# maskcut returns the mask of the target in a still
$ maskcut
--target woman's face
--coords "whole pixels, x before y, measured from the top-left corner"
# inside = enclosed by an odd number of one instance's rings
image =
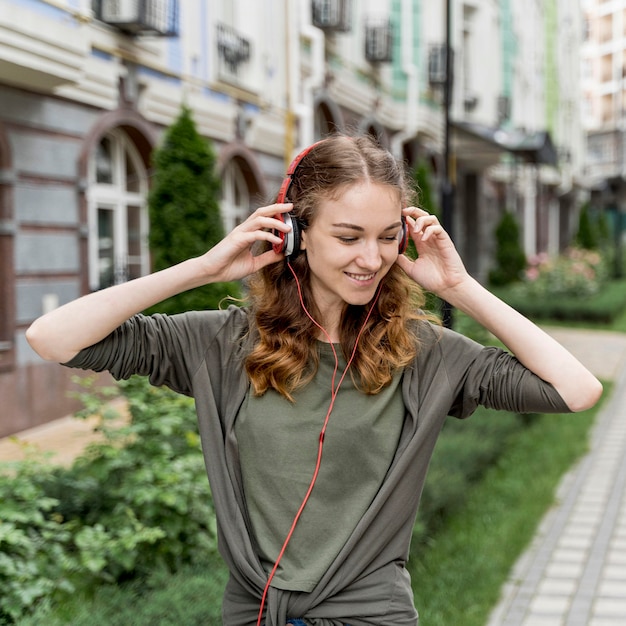
[[[322,200],[309,227],[302,234],[301,248],[305,250],[310,271],[312,292],[318,307],[326,322],[335,321],[345,304],[364,305],[372,300],[380,282],[397,259],[401,226],[401,204],[398,191],[390,186],[365,181],[349,187],[336,199]]]

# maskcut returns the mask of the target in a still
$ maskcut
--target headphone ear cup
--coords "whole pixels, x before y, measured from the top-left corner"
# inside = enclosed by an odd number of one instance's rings
[[[293,240],[292,252],[289,256],[294,258],[300,253],[301,237],[301,232],[299,223],[297,218],[291,216],[291,222],[292,230],[289,234]]]
[[[290,213],[285,213],[274,216],[274,217],[281,220],[286,224],[292,228],[287,234],[277,230],[273,233],[281,238],[281,244],[273,244],[273,248],[276,253],[284,253],[285,257],[294,257],[298,255],[300,251],[300,243],[301,239],[300,232],[300,228],[296,218]]]
[[[399,254],[404,254],[408,246],[409,238],[408,227],[407,222],[405,217],[403,215],[402,220],[402,228],[399,240]]]

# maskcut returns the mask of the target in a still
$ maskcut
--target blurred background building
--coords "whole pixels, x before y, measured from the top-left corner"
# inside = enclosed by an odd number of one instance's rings
[[[583,32],[582,8],[567,0],[185,0],[0,0],[0,360],[1,436],[65,415],[76,406],[67,396],[71,373],[59,365],[43,363],[27,345],[23,332],[42,313],[80,295],[149,272],[147,193],[150,186],[150,153],[186,103],[201,133],[215,145],[223,184],[221,208],[227,230],[275,195],[288,163],[299,149],[334,131],[369,132],[412,169],[425,163],[434,189],[449,199],[448,225],[471,274],[484,281],[492,263],[494,228],[505,210],[513,212],[521,223],[525,253],[558,252],[571,240],[581,202],[586,198],[585,137],[582,124],[579,54]],[[622,49],[606,71],[619,88],[616,100],[593,111],[601,127],[609,113],[623,110]],[[603,9],[618,3],[594,2]]]
[[[613,231],[621,238],[624,208],[626,199],[626,0],[582,0],[584,23],[584,39],[581,49],[583,101],[583,123],[588,137],[587,154],[587,167],[588,185],[591,191],[591,204],[596,209],[604,209],[614,225]]]

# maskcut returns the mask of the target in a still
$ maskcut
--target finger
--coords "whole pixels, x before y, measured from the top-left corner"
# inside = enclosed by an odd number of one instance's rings
[[[293,208],[293,203],[277,203],[269,205],[263,207],[259,207],[252,215],[259,214],[268,216],[285,213],[291,211]]]
[[[245,232],[251,232],[267,230],[278,230],[286,233],[291,230],[291,226],[277,217],[276,206],[285,206],[283,205],[276,205],[271,207],[263,207],[257,210],[243,222],[234,229],[234,231]]]
[[[411,206],[412,207],[407,207],[402,210],[404,216],[416,218],[423,216],[430,215],[427,211],[419,207]]]
[[[271,249],[260,254],[255,257],[255,265],[257,270],[262,268],[273,263],[275,263],[284,259],[284,255],[281,253],[277,253],[272,249]]]
[[[395,262],[407,275],[410,275],[411,270],[414,262],[404,255],[400,254],[397,258]]]

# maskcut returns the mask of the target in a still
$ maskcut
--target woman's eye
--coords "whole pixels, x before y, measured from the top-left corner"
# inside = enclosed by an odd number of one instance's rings
[[[354,243],[357,239],[358,238],[352,237],[345,237],[339,236],[338,239],[343,243]]]

